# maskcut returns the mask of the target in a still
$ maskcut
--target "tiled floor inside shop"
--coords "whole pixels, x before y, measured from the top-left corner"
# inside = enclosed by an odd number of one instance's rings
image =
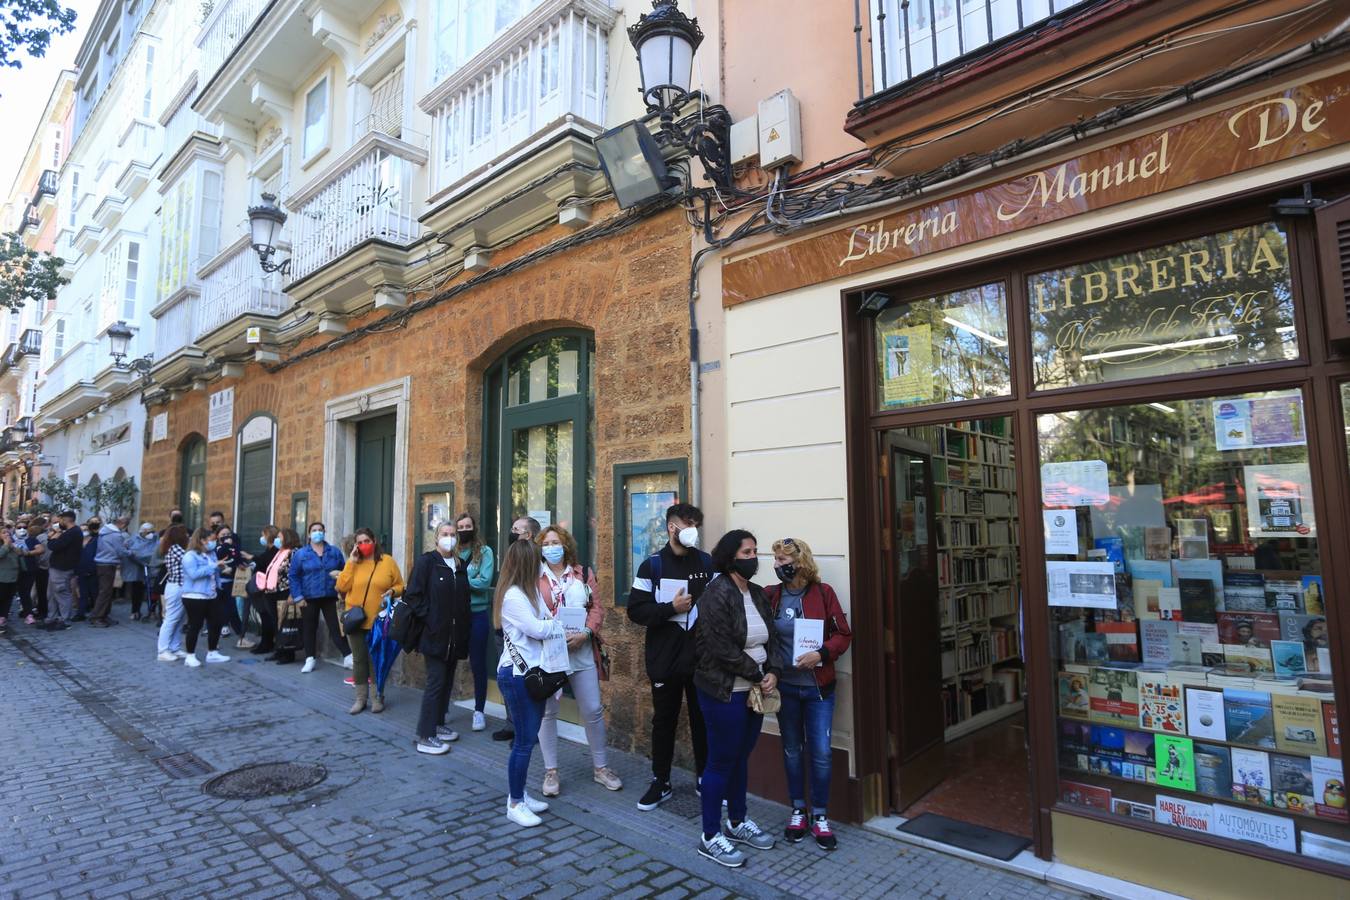
[[[947,776],[942,783],[902,813],[907,819],[928,812],[1012,834],[1031,838],[1031,806],[1025,720],[1019,713],[948,744],[946,748]]]

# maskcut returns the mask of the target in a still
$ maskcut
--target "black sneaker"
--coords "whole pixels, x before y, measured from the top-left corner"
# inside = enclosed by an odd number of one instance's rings
[[[492,739],[495,741],[510,741],[514,739],[514,733],[513,729],[508,727],[500,729],[492,733]]]
[[[794,843],[802,841],[808,832],[807,817],[807,810],[803,808],[793,808],[785,830],[785,837],[787,841]]]
[[[652,810],[671,797],[673,792],[669,783],[653,778],[649,787],[637,804],[638,809],[644,811]]]
[[[75,622],[81,622],[86,621],[87,617],[86,615],[81,613],[76,615],[72,617],[70,621]]]
[[[813,818],[811,830],[819,847],[829,852],[837,848],[837,840],[831,828],[825,815],[818,815]]]

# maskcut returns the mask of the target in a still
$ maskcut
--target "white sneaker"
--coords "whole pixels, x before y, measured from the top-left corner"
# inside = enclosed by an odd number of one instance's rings
[[[541,825],[542,821],[539,816],[529,810],[525,801],[513,805],[508,799],[507,810],[507,816],[508,820],[522,827],[535,827]]]
[[[306,660],[301,669],[301,673],[311,673],[314,669],[316,665],[316,658],[311,656],[306,658]]]
[[[184,660],[185,666],[193,668],[201,667],[202,663],[195,655],[187,655]]]
[[[483,712],[476,711],[473,713],[472,724],[472,730],[476,732],[481,731],[485,729],[485,716]]]
[[[221,628],[221,637],[227,637],[231,636],[231,629],[227,626]]]
[[[181,649],[172,651],[173,655],[178,659],[185,659],[188,655],[184,650]]]
[[[526,791],[524,794],[524,802],[530,811],[537,814],[547,811],[550,805],[547,802],[533,798]]]
[[[179,659],[175,654],[169,651],[159,652],[156,658],[158,661],[167,662],[175,662]]]
[[[221,663],[230,661],[230,656],[214,651],[209,651],[206,657],[206,662],[211,663]]]
[[[349,670],[353,668],[353,657],[350,653],[344,657],[343,662],[343,667]]]

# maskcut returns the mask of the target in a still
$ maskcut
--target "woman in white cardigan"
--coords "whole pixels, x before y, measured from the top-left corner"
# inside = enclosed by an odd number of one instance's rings
[[[531,541],[516,541],[510,545],[504,557],[497,590],[497,602],[500,607],[504,649],[499,661],[497,676],[499,688],[513,719],[515,732],[508,762],[508,819],[517,825],[531,827],[542,824],[538,814],[547,810],[548,803],[530,798],[524,789],[546,702],[530,698],[525,686],[525,672],[542,662],[544,638],[561,637],[561,625],[549,615],[538,593],[540,551]]]

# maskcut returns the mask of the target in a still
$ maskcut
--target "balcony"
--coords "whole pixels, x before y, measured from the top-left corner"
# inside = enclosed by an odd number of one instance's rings
[[[25,357],[37,355],[41,353],[42,338],[40,329],[29,328],[25,330],[20,336],[19,340],[8,345],[4,353],[0,358],[0,375],[6,370],[15,366]]]
[[[313,182],[285,202],[294,212],[290,219],[293,248],[290,276],[295,283],[371,241],[402,248],[420,236],[410,190],[414,168],[426,162],[426,154],[412,145],[379,133],[369,133]]]
[[[186,102],[174,112],[165,125],[162,144],[161,160],[165,163],[172,161],[180,152],[189,139],[197,136],[212,140],[218,140],[221,133],[220,126],[212,125],[195,111]]]
[[[556,0],[527,17],[450,76],[418,104],[433,117],[434,191],[445,189],[504,156],[554,125],[574,120],[598,134],[604,124],[608,34],[618,14],[608,6],[587,0]]]
[[[30,202],[25,208],[22,217],[20,229],[21,233],[30,229],[37,230],[41,225],[41,218],[34,204]]]
[[[207,352],[219,352],[223,349],[240,350],[245,348],[245,330],[250,325],[273,326],[275,318],[285,312],[290,306],[289,298],[280,289],[278,276],[263,274],[248,236],[243,236],[200,270],[201,296],[196,301],[195,327],[183,333],[195,335],[195,343]]]
[[[206,21],[197,42],[199,50],[200,69],[207,84],[229,58],[249,32],[261,13],[270,6],[273,0],[219,0]]]
[[[54,424],[70,416],[82,414],[110,397],[109,391],[101,389],[94,383],[97,375],[96,356],[97,345],[93,342],[82,342],[56,362],[39,384],[38,405],[44,424]]]

